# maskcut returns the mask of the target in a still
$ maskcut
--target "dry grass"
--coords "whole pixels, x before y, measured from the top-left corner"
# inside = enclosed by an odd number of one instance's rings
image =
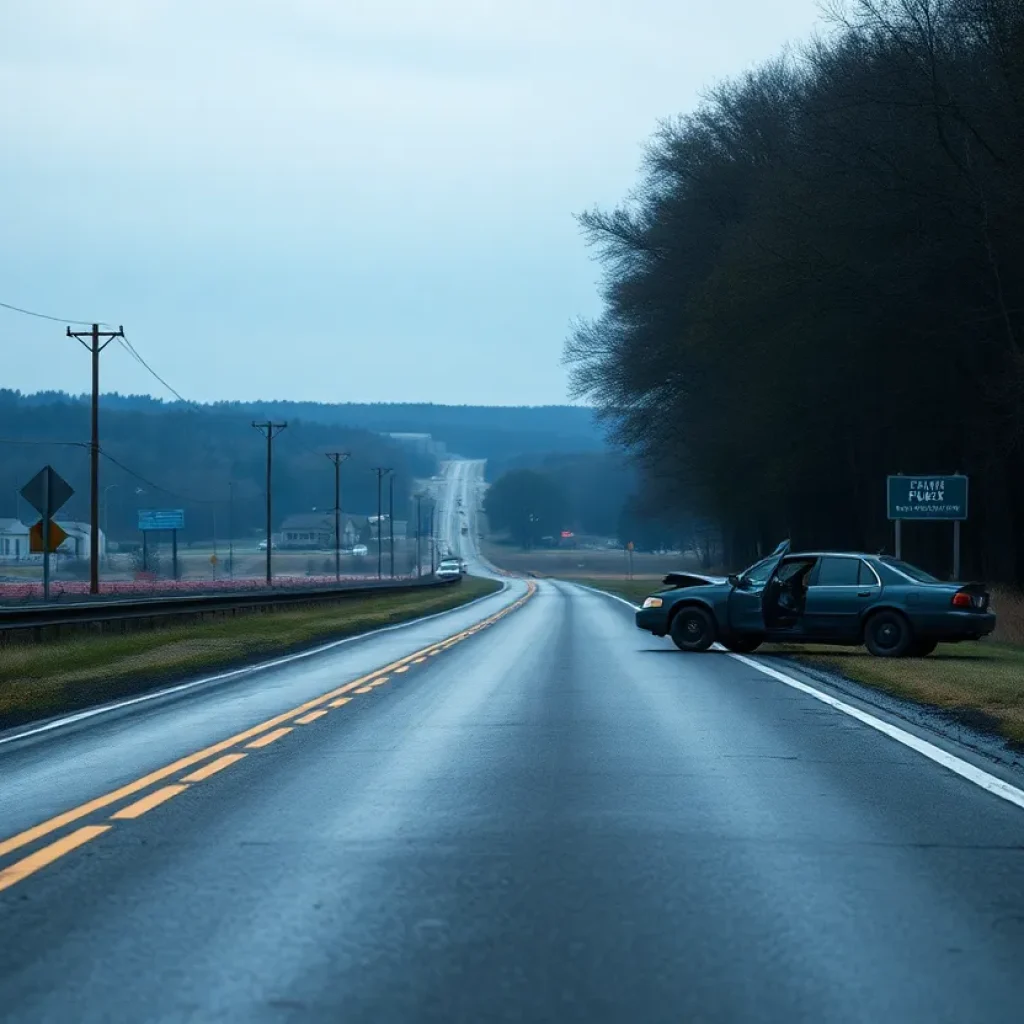
[[[998,588],[993,590],[992,597],[993,608],[997,615],[997,626],[991,638],[997,642],[1018,645],[1024,648],[1024,593]]]
[[[317,643],[451,608],[498,589],[495,582],[466,576],[457,587],[406,594],[369,596],[311,609],[275,612],[220,619],[209,623],[173,626],[121,635],[80,635],[49,644],[0,647],[0,727],[62,712],[149,689],[173,679],[208,670],[252,662]]]
[[[872,657],[860,648],[829,647],[822,645],[764,645],[758,653],[790,656],[809,665],[836,672],[885,692],[945,711],[966,724],[1002,735],[1015,745],[1024,745],[1024,597],[1004,590],[993,595],[998,624],[992,638],[981,642],[940,645],[934,654],[926,658],[896,660]],[[579,581],[617,594],[637,603],[658,587],[644,581],[608,580],[593,577]]]
[[[888,659],[871,657],[858,648],[794,647],[766,645],[762,651],[794,654],[800,661],[838,672],[855,680],[907,699],[945,710],[966,724],[1001,734],[1016,745],[1024,744],[1024,647],[989,641],[941,645],[934,654],[922,659]]]

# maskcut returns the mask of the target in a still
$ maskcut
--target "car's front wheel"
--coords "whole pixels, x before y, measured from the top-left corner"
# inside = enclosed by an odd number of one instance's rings
[[[730,651],[734,653],[745,654],[751,653],[761,646],[763,639],[757,636],[731,636],[721,638],[721,643]]]
[[[909,624],[903,616],[895,612],[883,611],[872,616],[865,627],[864,644],[872,655],[882,657],[901,657],[909,653],[913,640]]]
[[[686,652],[704,652],[714,643],[716,635],[715,623],[710,613],[699,607],[683,607],[674,617],[670,629],[671,637],[678,648]]]

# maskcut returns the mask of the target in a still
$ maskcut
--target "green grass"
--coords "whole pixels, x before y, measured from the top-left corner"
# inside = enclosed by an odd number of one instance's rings
[[[861,648],[847,648],[818,645],[764,645],[757,653],[787,655],[809,666],[822,668],[894,695],[949,712],[954,717],[971,726],[1002,735],[1015,744],[1024,744],[1024,641],[1024,600],[1010,593],[997,593],[993,602],[1000,620],[992,640],[941,645],[927,658],[888,659],[871,657]],[[654,581],[591,578],[578,581],[622,596],[638,604],[660,586]]]
[[[151,689],[161,684],[204,671],[242,665],[338,638],[452,608],[501,588],[495,581],[465,577],[458,586],[412,593],[361,597],[315,608],[251,614],[204,623],[175,625],[118,635],[83,635],[44,644],[13,645],[0,648],[0,726],[7,726]]]

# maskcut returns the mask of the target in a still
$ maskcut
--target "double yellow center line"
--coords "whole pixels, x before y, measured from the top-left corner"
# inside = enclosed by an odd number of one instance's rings
[[[510,605],[473,626],[254,726],[158,769],[112,791],[77,806],[0,842],[0,858],[24,847],[61,829],[213,758],[217,758],[181,778],[179,782],[163,786],[113,814],[112,821],[133,819],[244,758],[243,752],[227,752],[242,745],[251,750],[260,750],[293,731],[293,724],[307,725],[326,715],[329,708],[340,708],[353,699],[345,694],[367,692],[387,682],[390,674],[400,674],[495,623],[524,605],[535,592],[536,586],[530,583],[527,593]],[[0,892],[110,829],[111,825],[86,825],[0,871]]]

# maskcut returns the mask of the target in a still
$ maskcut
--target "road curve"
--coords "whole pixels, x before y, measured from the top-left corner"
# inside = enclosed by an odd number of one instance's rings
[[[0,872],[89,829],[88,839],[0,890],[0,1021],[609,1021],[1006,1022],[1019,1020],[1024,992],[1024,812],[863,724],[725,654],[685,655],[635,629],[623,604],[570,585],[541,580],[529,601],[492,620],[525,586],[460,614],[458,640],[419,656],[399,631],[269,671],[239,686],[217,687],[0,749],[0,840],[265,716],[370,674],[370,681],[281,725],[249,737],[0,856]],[[487,612],[488,626],[466,634],[466,621]],[[402,663],[380,680],[385,652]]]

